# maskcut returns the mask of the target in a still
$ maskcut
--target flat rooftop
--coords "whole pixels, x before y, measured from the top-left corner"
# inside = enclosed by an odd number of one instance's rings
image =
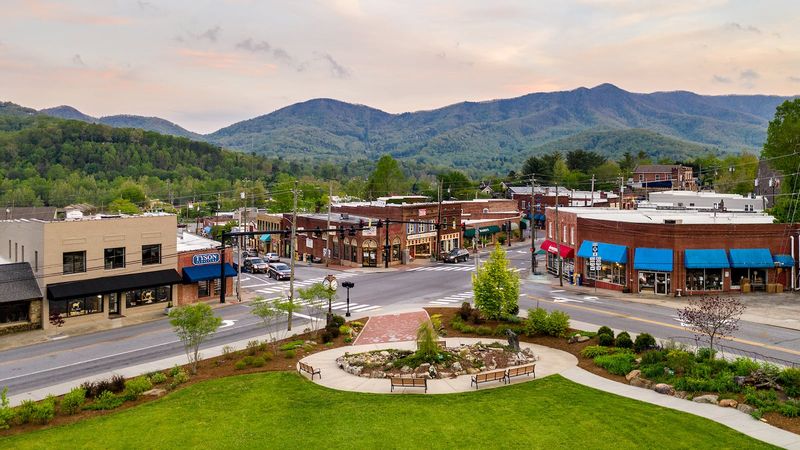
[[[774,223],[774,217],[764,213],[744,212],[721,212],[690,210],[623,210],[610,208],[560,207],[558,212],[570,213],[582,218],[623,222],[663,224],[665,220],[674,220],[683,224],[770,224]],[[555,210],[551,206],[547,210]]]
[[[175,216],[175,214],[160,212],[155,212],[153,213],[146,213],[134,215],[118,214],[96,214],[81,216],[74,216],[62,218],[57,218],[45,220],[39,219],[18,219],[0,220],[0,222],[25,223],[42,223],[65,222],[96,221],[103,220],[138,219],[152,217],[156,217]]]
[[[653,192],[649,194],[651,198],[654,197],[688,197],[697,198],[720,199],[761,199],[763,196],[756,196],[754,197],[737,194],[719,193],[712,191],[689,191],[671,190],[669,191],[665,191]]]
[[[221,242],[191,233],[178,230],[177,235],[177,252],[196,251],[196,250],[215,249],[221,245]]]

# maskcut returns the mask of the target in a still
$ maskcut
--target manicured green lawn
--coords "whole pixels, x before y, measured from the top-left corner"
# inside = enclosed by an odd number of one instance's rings
[[[123,448],[138,449],[187,448],[546,448],[634,449],[649,448],[746,448],[750,449],[770,447],[709,420],[608,394],[573,383],[557,375],[508,387],[453,395],[380,395],[339,392],[320,387],[292,373],[268,373],[225,378],[195,385],[148,404],[115,414],[61,427],[0,440],[0,448],[18,449],[37,448]]]

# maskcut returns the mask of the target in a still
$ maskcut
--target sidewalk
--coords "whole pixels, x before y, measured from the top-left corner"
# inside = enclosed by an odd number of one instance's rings
[[[746,321],[779,327],[800,330],[800,295],[790,292],[775,294],[758,293],[744,294],[733,292],[719,294],[722,296],[739,298],[746,309],[741,318]],[[565,280],[563,287],[558,285],[558,279],[548,274],[549,284],[555,289],[563,289],[568,292],[587,295],[600,295],[607,298],[678,309],[687,306],[689,297],[684,296],[679,297],[649,294],[625,294],[621,292],[602,289],[597,289],[597,294],[593,287],[571,285]]]

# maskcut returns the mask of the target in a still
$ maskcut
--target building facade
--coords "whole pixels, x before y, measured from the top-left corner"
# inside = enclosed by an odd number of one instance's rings
[[[220,275],[222,270],[226,281],[226,293],[229,297],[233,292],[233,279],[236,275],[233,265],[232,254],[232,249],[229,245],[225,250],[225,265],[220,269],[221,260],[219,247],[221,243],[207,238],[179,231],[177,238],[177,269],[182,278],[181,284],[177,285],[174,306],[180,306],[205,301],[219,299],[220,289]]]
[[[28,262],[16,262],[18,263],[0,264],[0,309],[0,336],[7,334],[41,328],[42,324],[41,310],[42,306],[42,295],[32,269]]]
[[[633,184],[635,187],[648,188],[682,190],[697,190],[692,168],[688,166],[678,165],[670,165],[652,164],[650,165],[638,165],[633,172]]]
[[[761,196],[717,193],[712,191],[671,191],[652,192],[648,194],[648,201],[638,203],[638,208],[674,208],[729,211],[734,212],[762,212],[766,205],[766,198]]]
[[[262,230],[271,231],[279,231],[285,226],[282,214],[277,214],[261,212],[256,217],[256,229],[262,231]],[[264,234],[257,238],[257,248],[260,254],[269,253],[277,253],[284,257],[289,255],[282,252],[281,239],[280,235]]]
[[[0,221],[0,235],[7,246],[7,259],[30,264],[45,299],[42,306],[43,326],[48,329],[51,315],[60,315],[68,326],[149,313],[162,309],[171,302],[174,296],[174,285],[182,281],[176,270],[176,245],[175,232],[177,224],[175,215],[159,213],[136,216],[94,216],[51,221],[33,220],[18,220]]]

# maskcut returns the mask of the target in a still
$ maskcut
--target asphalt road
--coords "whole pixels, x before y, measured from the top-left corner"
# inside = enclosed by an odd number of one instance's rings
[[[184,354],[182,345],[178,342],[166,318],[160,320],[118,329],[67,338],[0,352],[0,386],[8,386],[12,395],[130,366]],[[648,332],[659,338],[677,336],[689,340],[694,336],[677,322],[675,309],[617,299],[601,290],[595,296],[551,287],[547,280],[531,279],[529,246],[517,245],[509,249],[510,266],[518,271],[522,278],[520,305],[523,310],[538,305],[548,310],[557,309],[567,312],[574,320],[634,332]],[[406,270],[375,273],[339,272],[336,276],[356,283],[350,294],[350,307],[353,318],[423,306],[456,306],[471,299],[471,277],[476,262],[472,260],[458,264],[438,264]],[[800,363],[800,331],[741,321],[735,342],[725,343],[747,351]],[[266,333],[262,325],[251,313],[247,304],[232,304],[215,310],[227,323],[204,346],[211,347],[246,339],[258,338]],[[261,274],[242,274],[242,287],[269,299],[288,293],[288,282],[272,280]],[[319,280],[330,271],[318,265],[311,267],[300,263],[297,268],[297,286],[303,287]],[[342,287],[333,306],[334,312],[343,315],[347,307]]]

